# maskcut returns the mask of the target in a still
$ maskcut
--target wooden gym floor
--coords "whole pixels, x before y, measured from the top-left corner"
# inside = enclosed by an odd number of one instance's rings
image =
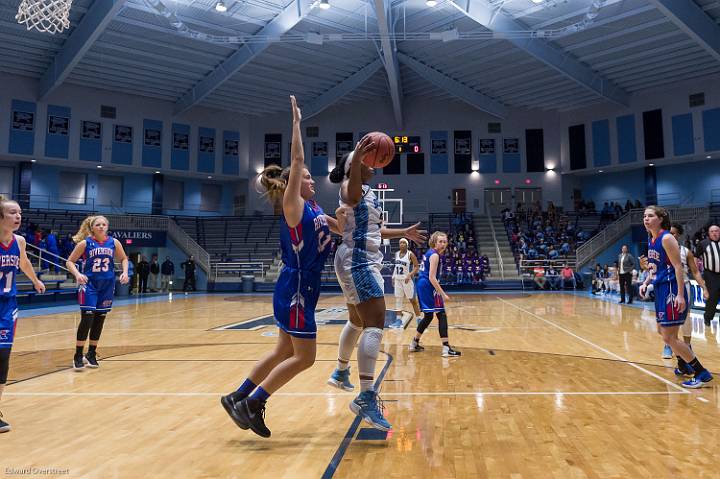
[[[219,396],[233,390],[276,339],[272,325],[250,330],[217,330],[213,328],[272,314],[271,296],[199,295],[117,306],[109,316],[98,352],[102,358],[100,370],[70,370],[78,311],[31,316],[20,314],[9,379],[0,407],[14,430],[0,436],[0,469],[8,478],[20,469],[53,468],[58,474],[45,477],[298,478],[342,477],[523,478],[644,478],[717,477],[720,461],[717,449],[720,437],[720,341],[716,323],[705,331],[700,314],[694,314],[694,348],[705,365],[717,374],[712,387],[696,391],[682,390],[672,372],[672,361],[661,360],[662,346],[651,311],[571,294],[507,295],[454,295],[448,309],[451,343],[464,354],[459,359],[442,359],[436,327],[425,332],[423,353],[409,353],[406,347],[415,329],[387,330],[377,371],[387,416],[395,429],[385,436],[359,423],[346,407],[353,396],[324,385],[335,364],[340,324],[320,326],[317,363],[269,400],[266,419],[273,438],[263,439],[234,425],[219,404]],[[341,296],[323,296],[319,308],[343,307]],[[353,383],[359,382],[353,361]]]

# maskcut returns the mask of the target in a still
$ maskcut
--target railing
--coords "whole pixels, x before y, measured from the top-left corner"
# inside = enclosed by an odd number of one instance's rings
[[[577,248],[576,252],[577,258],[577,265],[579,269],[584,266],[612,243],[620,238],[634,225],[642,225],[644,209],[640,208],[631,210],[609,225],[589,240]],[[697,220],[704,215],[707,217],[708,211],[706,207],[690,208],[667,208],[671,219],[674,222],[694,224]],[[703,226],[699,223],[696,227]]]
[[[527,260],[520,260],[520,264],[519,266],[521,275],[524,274],[531,274],[534,268],[539,266],[544,268],[553,267],[558,270],[568,265],[573,271],[577,271],[577,260],[575,256],[562,259]]]
[[[212,265],[213,272],[213,276],[216,282],[220,278],[225,278],[233,276],[241,277],[246,274],[250,274],[254,275],[259,273],[264,280],[265,276],[265,272],[267,267],[263,262],[229,262],[227,263],[216,263]]]
[[[69,273],[69,270],[65,266],[67,259],[61,256],[40,248],[30,243],[26,243],[26,252],[28,256],[37,259],[38,267],[42,269],[42,264],[44,261],[50,263],[63,270]]]
[[[170,238],[181,249],[187,254],[193,256],[200,267],[209,275],[211,274],[210,254],[206,251],[179,226],[171,218],[166,218],[167,222],[167,231]]]
[[[504,275],[504,264],[500,250],[491,216],[487,215],[488,224],[492,233],[493,240],[495,248],[496,255],[498,259],[498,264],[500,272],[501,279],[505,280]]]

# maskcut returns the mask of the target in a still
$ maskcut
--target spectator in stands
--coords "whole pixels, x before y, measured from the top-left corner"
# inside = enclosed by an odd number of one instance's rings
[[[633,207],[633,206],[632,202],[628,199],[626,202],[624,210],[625,213],[629,212]]]
[[[606,290],[605,282],[606,276],[606,269],[602,268],[600,264],[596,264],[596,266],[593,277],[593,289],[592,293],[595,294],[601,292],[604,294]]]
[[[144,254],[137,266],[137,272],[139,279],[138,289],[138,293],[147,293],[147,287],[148,279],[150,272],[150,266]]]
[[[633,208],[640,209],[643,207],[642,203],[638,200],[636,200]]]
[[[64,258],[68,258],[74,248],[74,243],[72,239],[72,234],[68,233],[65,238],[62,239],[61,246],[62,255]]]
[[[561,279],[560,273],[551,265],[548,268],[545,275],[548,281],[550,290],[555,290],[560,289]]]
[[[533,269],[534,279],[534,289],[544,290],[547,280],[545,274],[545,268],[541,266],[537,266]]]
[[[159,282],[160,278],[160,266],[157,255],[152,255],[152,260],[150,266],[150,270],[149,285],[151,292],[157,292],[160,288]]]
[[[193,255],[190,255],[186,262],[181,263],[181,267],[185,272],[185,279],[183,287],[183,291],[187,292],[196,290],[196,283],[195,274],[196,266]]]
[[[57,235],[55,231],[51,230],[47,236],[46,241],[47,249],[50,254],[50,267],[52,271],[57,271],[58,267],[58,256],[60,256],[60,252],[58,243],[58,239]]]
[[[577,289],[577,281],[573,269],[566,263],[561,271],[562,283],[563,288],[567,288],[568,284],[572,285],[573,289]]]
[[[172,279],[174,275],[174,264],[171,260],[170,256],[166,256],[166,260],[162,263],[161,268],[161,292],[168,292]]]

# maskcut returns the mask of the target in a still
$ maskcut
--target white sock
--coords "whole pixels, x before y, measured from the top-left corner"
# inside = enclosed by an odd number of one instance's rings
[[[383,335],[383,330],[378,328],[366,328],[363,332],[358,347],[358,368],[360,376],[361,390],[362,392],[374,390],[374,376],[376,363],[379,353]],[[370,379],[362,379],[363,376]]]
[[[396,297],[395,300],[395,311],[400,312],[402,311],[403,301],[403,297]]]
[[[346,370],[349,366],[349,362],[353,351],[362,332],[362,328],[355,325],[350,321],[347,321],[341,333],[339,340],[338,358],[337,367],[340,370]]]

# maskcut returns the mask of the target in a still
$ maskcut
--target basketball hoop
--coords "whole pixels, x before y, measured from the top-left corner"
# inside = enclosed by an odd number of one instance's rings
[[[26,25],[27,30],[35,29],[41,32],[46,32],[52,34],[59,33],[66,29],[70,26],[69,16],[72,0],[22,0],[18,8],[18,12],[15,18],[20,23]]]

